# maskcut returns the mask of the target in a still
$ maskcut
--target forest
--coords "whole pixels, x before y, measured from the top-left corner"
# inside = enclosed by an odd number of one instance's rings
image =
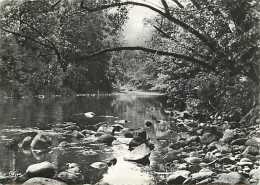
[[[47,0],[29,1],[3,0],[1,4],[0,25],[1,44],[0,49],[0,97],[11,97],[15,98],[30,97],[41,94],[69,96],[76,94],[99,92],[114,92],[125,84],[138,89],[161,92],[167,94],[169,105],[181,111],[186,110],[198,113],[206,117],[211,115],[216,117],[220,116],[224,119],[253,124],[259,123],[259,20],[259,2],[252,0],[206,0],[174,1],[161,0],[159,6],[143,1],[100,0],[96,1],[78,0]],[[156,17],[146,19],[145,23],[153,27],[151,39],[146,43],[147,47],[139,46],[130,46],[125,43],[122,33],[123,26],[128,19],[128,10],[134,6],[140,6],[151,10],[157,13]]]

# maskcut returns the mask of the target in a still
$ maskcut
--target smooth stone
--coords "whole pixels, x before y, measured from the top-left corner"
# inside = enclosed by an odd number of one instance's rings
[[[251,159],[245,158],[243,158],[239,161],[242,162],[252,162]]]
[[[146,130],[142,128],[137,128],[139,129],[135,129],[134,132],[134,136],[138,136],[141,137],[146,140],[147,136]]]
[[[234,137],[235,137],[237,133],[236,134],[236,130],[232,129],[226,129],[224,132],[222,139],[223,139],[224,143],[230,143]]]
[[[61,172],[59,173],[57,177],[58,177],[59,180],[66,182],[70,184],[75,184],[80,183],[83,179],[84,178],[80,172],[79,174],[79,170],[78,167],[73,167],[75,168],[68,169],[67,171]]]
[[[114,140],[115,140],[117,139],[113,136],[109,134],[107,134],[100,136],[97,140],[97,142],[102,143],[104,143],[108,145],[111,145]]]
[[[188,180],[188,178],[191,173],[190,171],[184,170],[180,170],[175,172],[167,178],[167,184],[182,184],[187,178]]]
[[[216,141],[216,136],[210,133],[206,133],[202,135],[200,139],[200,142],[203,144],[209,144],[213,142],[214,141]]]
[[[259,147],[255,146],[249,146],[244,150],[243,154],[260,155],[259,154]]]
[[[186,170],[188,166],[188,164],[186,163],[182,163],[181,165],[180,163],[177,169],[180,170]]]
[[[29,148],[32,141],[32,137],[30,136],[28,136],[24,138],[22,142],[22,147],[25,148]]]
[[[201,158],[197,157],[189,157],[184,159],[187,163],[194,164],[198,164],[202,162],[203,160]]]
[[[28,180],[24,183],[22,184],[25,185],[67,185],[66,183],[56,180],[48,178],[38,177],[34,177],[36,178],[32,178]]]
[[[55,168],[53,164],[49,162],[45,161],[46,162],[43,162],[31,165],[27,168],[26,173],[28,176],[29,177],[43,177],[50,178],[54,176],[55,174]]]
[[[149,159],[150,153],[151,155],[151,151],[150,148],[145,144],[143,144],[137,147],[124,157],[124,159],[128,161],[132,161],[142,164],[148,164],[150,163]]]
[[[199,185],[212,184],[210,183],[214,180],[211,178],[207,178],[195,184]]]
[[[201,171],[197,173],[193,173],[191,176],[193,179],[198,180],[202,180],[212,176],[214,173],[213,171]]]
[[[254,164],[251,162],[237,162],[236,165],[241,166],[252,166]]]
[[[247,140],[246,138],[237,138],[239,139],[235,139],[235,140],[231,142],[231,145],[245,145],[245,144]]]
[[[58,146],[59,147],[70,147],[72,145],[66,141],[62,141]]]
[[[31,149],[34,150],[45,150],[49,149],[52,145],[52,143],[51,138],[47,136],[42,133],[38,133],[34,138],[31,143]]]
[[[211,162],[217,159],[217,157],[211,152],[207,152],[204,158],[207,162]]]
[[[219,158],[218,163],[223,164],[235,164],[236,162],[229,157],[224,157],[220,159]]]
[[[103,124],[105,125],[101,125],[98,129],[97,132],[101,132],[109,134],[112,133],[112,132],[114,128],[113,127],[106,124]]]
[[[107,169],[108,167],[107,163],[103,162],[94,162],[96,163],[92,163],[90,166],[97,169]]]
[[[242,175],[237,172],[232,172],[228,173],[225,173],[219,174],[216,180],[212,182],[214,183],[212,184],[233,184],[231,185],[240,184],[249,184],[249,181]]]
[[[85,137],[85,135],[80,132],[76,130],[75,129],[72,133],[72,136],[76,138],[76,139],[80,139]]]
[[[200,142],[200,138],[197,136],[190,136],[192,137],[188,137],[186,140],[187,144],[190,144],[192,142]]]
[[[260,138],[252,137],[254,138],[248,139],[245,143],[245,145],[250,146],[259,146],[260,144]]]
[[[260,167],[257,168],[259,169],[254,169],[250,171],[249,176],[251,178],[256,180],[260,180]]]

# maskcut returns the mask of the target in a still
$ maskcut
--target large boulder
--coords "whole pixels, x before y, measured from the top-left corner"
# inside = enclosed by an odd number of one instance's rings
[[[217,178],[213,183],[214,184],[232,184],[230,185],[239,184],[249,184],[248,180],[242,175],[237,172],[231,172],[229,173],[225,173],[219,174]]]
[[[175,172],[167,178],[167,184],[182,184],[187,178],[188,180],[188,178],[191,173],[190,171],[184,170],[180,170]]]
[[[126,156],[125,157],[124,159],[128,161],[133,161],[138,163],[145,164],[150,163],[149,158],[151,151],[149,147],[145,144],[143,144],[137,147],[133,150]]]
[[[107,134],[100,136],[97,140],[97,142],[102,143],[109,145],[111,145],[114,140],[115,140],[117,139],[113,136],[109,134]]]
[[[31,165],[27,168],[26,173],[28,177],[41,177],[52,178],[55,174],[55,168],[53,164],[49,162],[45,161],[46,162],[43,162]]]
[[[217,141],[215,140],[217,139],[215,135],[211,133],[206,133],[202,135],[200,139],[201,143],[205,144],[209,144],[213,142],[213,141]]]
[[[23,185],[67,185],[66,183],[56,180],[48,178],[38,177],[34,177],[36,178],[32,178],[23,183]]]
[[[134,131],[134,136],[138,136],[143,138],[144,139],[148,138],[147,137],[146,129],[145,131],[143,128],[139,128]]]
[[[52,145],[52,143],[51,138],[47,136],[42,133],[38,133],[34,138],[31,143],[31,149],[34,150],[45,150],[49,149]]]

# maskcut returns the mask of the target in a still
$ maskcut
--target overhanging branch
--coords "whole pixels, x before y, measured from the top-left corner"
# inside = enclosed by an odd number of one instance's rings
[[[88,59],[105,54],[105,53],[117,51],[122,51],[126,50],[133,51],[141,51],[149,53],[151,53],[164,56],[169,56],[180,59],[184,59],[184,60],[192,62],[212,71],[216,71],[214,67],[207,63],[203,61],[196,59],[192,57],[175,53],[163,51],[153,49],[137,46],[135,47],[117,47],[113,48],[105,49],[83,57],[76,59],[76,61],[80,61]]]
[[[218,48],[217,43],[210,39],[205,36],[197,30],[190,26],[184,22],[171,15],[166,12],[164,12],[154,7],[144,3],[135,2],[131,1],[126,2],[116,3],[105,5],[101,5],[97,7],[91,8],[84,6],[84,0],[82,0],[80,6],[80,7],[88,12],[95,12],[103,10],[114,7],[117,7],[129,5],[133,5],[145,7],[150,9],[151,10],[156,12],[164,17],[170,21],[180,26],[185,30],[196,36],[199,39],[213,52]]]

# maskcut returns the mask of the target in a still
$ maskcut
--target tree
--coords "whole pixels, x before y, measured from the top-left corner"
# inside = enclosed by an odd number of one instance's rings
[[[142,6],[158,13],[157,18],[148,22],[154,25],[156,32],[156,40],[150,44],[157,49],[141,47],[131,47],[127,46],[103,49],[93,54],[82,57],[79,60],[101,55],[108,52],[126,50],[138,50],[158,55],[171,56],[170,64],[160,71],[165,73],[169,67],[172,67],[168,74],[163,74],[157,73],[161,80],[169,75],[171,79],[166,78],[166,81],[170,83],[169,87],[172,89],[178,87],[176,91],[167,91],[176,98],[182,90],[185,99],[192,98],[200,99],[205,107],[211,107],[212,111],[226,113],[239,112],[241,116],[246,114],[252,106],[257,108],[257,96],[259,88],[259,51],[258,47],[259,35],[259,13],[257,9],[260,6],[258,2],[250,0],[241,0],[237,1],[227,0],[192,0],[186,4],[182,4],[182,1],[171,1],[161,0],[161,6],[151,5],[144,1],[143,3],[131,1],[124,2],[118,1],[98,6],[89,6],[82,0],[81,4],[81,8],[88,12],[94,12],[108,9],[112,7],[133,6]],[[219,92],[212,92],[205,96],[211,90],[216,88]],[[245,101],[244,105],[241,105],[240,101]],[[250,93],[247,88],[253,89]],[[206,85],[202,84],[207,81]],[[236,102],[235,106],[232,102]]]

